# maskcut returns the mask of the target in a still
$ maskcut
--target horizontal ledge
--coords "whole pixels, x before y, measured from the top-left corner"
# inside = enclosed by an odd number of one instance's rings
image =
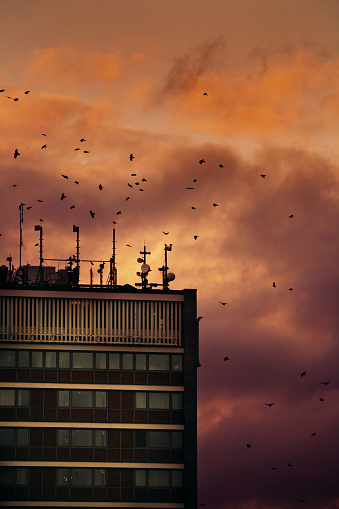
[[[57,428],[98,429],[134,429],[157,430],[184,430],[184,425],[158,424],[147,424],[125,423],[101,423],[95,422],[91,423],[77,422],[45,422],[41,421],[37,422],[33,421],[26,422],[22,421],[0,421],[0,427],[17,427],[34,428],[38,427],[45,428]]]
[[[184,469],[184,464],[168,463],[148,463],[126,462],[90,462],[68,461],[22,461],[1,461],[1,467],[45,467],[68,468],[109,468],[132,469],[130,468],[139,469]]]

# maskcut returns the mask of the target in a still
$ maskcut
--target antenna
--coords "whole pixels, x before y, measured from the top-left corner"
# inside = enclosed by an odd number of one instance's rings
[[[114,287],[112,288],[116,288],[117,284],[117,278],[116,257],[116,249],[115,232],[115,228],[113,228],[113,238],[112,245],[113,243],[112,250],[112,256],[110,259],[110,269],[109,276],[107,282],[108,285]]]
[[[141,283],[136,283],[136,286],[140,286],[143,288],[141,289],[146,289],[148,286],[147,274],[151,271],[150,267],[146,262],[146,255],[150,255],[152,253],[146,251],[146,247],[144,244],[144,248],[143,251],[140,251],[140,254],[144,257],[140,258],[140,256],[137,260],[138,263],[142,263],[143,264],[141,267],[141,272],[137,272],[137,275],[141,277]]]
[[[172,244],[169,245],[165,244],[164,253],[165,261],[164,265],[160,268],[158,270],[162,272],[163,279],[163,283],[162,284],[164,290],[169,288],[169,282],[173,281],[175,278],[175,274],[171,272],[168,272],[167,259],[167,252],[172,250]]]
[[[20,232],[20,238],[19,257],[19,267],[23,266],[22,265],[22,253],[23,239],[22,232],[23,214],[23,208],[24,204],[22,202],[19,206],[19,212],[20,218],[19,222]]]
[[[73,271],[73,274],[71,271],[71,277],[72,283],[76,286],[77,286],[79,282],[80,268],[80,257],[79,236],[79,227],[75,225],[73,225],[73,232],[76,232],[77,236],[76,247],[76,267]]]
[[[35,225],[35,231],[40,231],[39,242],[40,255],[39,260],[39,268],[36,280],[37,283],[43,284],[44,280],[43,273],[43,265],[42,267],[43,261],[43,247],[42,243],[43,239],[43,229],[41,225]]]

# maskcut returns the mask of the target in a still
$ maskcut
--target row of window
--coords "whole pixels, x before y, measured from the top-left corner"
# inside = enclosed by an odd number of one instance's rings
[[[56,471],[56,486],[106,486],[107,482],[107,473],[106,469],[90,468],[58,468]],[[150,469],[135,469],[133,472],[133,486],[138,487],[175,488],[180,488],[183,484],[182,470]],[[0,467],[0,486],[23,486],[28,485],[28,467]]]
[[[108,369],[113,370],[140,371],[182,371],[182,355],[178,354],[161,354],[102,352],[85,352],[22,350],[18,351],[12,350],[0,350],[0,367],[36,368],[65,369],[91,369],[104,370]]]
[[[178,449],[182,448],[183,442],[183,435],[182,431],[153,430],[135,430],[133,433],[133,441],[129,442],[128,438],[124,440],[123,446],[126,447],[167,449],[169,448]],[[56,442],[57,447],[107,447],[108,439],[109,430],[95,429],[57,429]],[[30,428],[0,428],[0,447],[22,446],[26,447],[30,445]],[[120,433],[111,433],[110,446],[120,448]],[[45,445],[50,445],[46,442]]]
[[[107,391],[77,390],[57,390],[57,406],[60,408],[107,408]],[[134,405],[135,409],[152,409],[181,410],[183,407],[183,396],[182,392],[152,392],[136,391],[134,394]],[[13,407],[13,406],[24,407],[30,406],[31,402],[31,389],[0,389],[0,406]]]

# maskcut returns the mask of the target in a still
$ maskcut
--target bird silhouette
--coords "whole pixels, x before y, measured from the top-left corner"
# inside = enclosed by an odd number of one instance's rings
[[[205,91],[203,95],[205,96],[209,96],[208,95]]]
[[[193,206],[190,208],[194,210],[197,208]]]
[[[290,217],[288,218],[293,218],[295,216],[292,214],[288,216]]]
[[[263,178],[267,177],[266,176],[266,174],[261,174],[260,176]]]
[[[84,150],[83,153],[89,153],[89,151],[88,150]]]
[[[75,184],[79,185],[79,181],[74,181]]]
[[[274,404],[275,403],[265,403],[266,406],[272,407]]]
[[[132,160],[136,157],[131,153],[129,157],[130,161],[134,161]]]
[[[27,210],[29,210],[33,207],[31,206],[26,207]]]
[[[41,135],[46,137],[48,136],[44,133],[41,133]]]
[[[166,235],[168,235],[170,233],[168,232],[163,231],[162,233]]]
[[[83,137],[82,139],[81,137],[80,142],[85,142],[86,141]]]
[[[14,158],[16,159],[20,154],[18,150],[19,149],[15,149],[14,154]]]
[[[60,198],[62,200],[63,200],[67,197],[66,196],[63,192]]]
[[[121,209],[120,211],[117,212],[117,215],[123,214],[122,213]]]
[[[306,376],[306,371],[303,371],[300,375],[300,377]]]
[[[217,203],[213,203],[213,207],[217,207],[219,205]]]
[[[199,236],[198,235],[194,235],[194,238],[196,241]]]
[[[289,288],[289,291],[293,291],[293,288]]]
[[[98,187],[99,187],[99,190],[102,190],[103,188],[103,187],[100,183]]]
[[[15,98],[12,100],[17,101],[19,100],[19,98]]]
[[[40,199],[36,200],[41,203],[44,201]]]
[[[132,172],[131,176],[137,176],[137,174],[133,173]]]
[[[224,361],[228,361],[229,359],[229,358],[227,355],[225,358],[224,356]]]
[[[47,148],[47,144],[45,144],[40,148],[43,149]]]
[[[251,444],[248,443],[246,444],[247,448],[251,448]]]
[[[186,187],[187,190],[192,190],[195,188],[193,187]]]
[[[126,184],[131,188],[133,187],[130,183]]]
[[[39,245],[39,243],[37,243],[36,242],[35,247]]]
[[[18,185],[17,184],[13,184],[12,187],[17,187]]]
[[[43,219],[39,219],[40,222],[43,222]]]
[[[331,382],[328,381],[326,382],[321,382],[321,384],[326,385],[327,385]]]
[[[206,160],[202,159],[200,160],[199,161],[200,165],[201,164],[205,163],[205,161]]]
[[[321,397],[319,398],[321,402],[325,401],[323,400],[325,399]]]
[[[5,90],[6,89],[0,89],[0,93],[3,93]]]
[[[276,284],[277,283],[273,282],[273,287],[276,288]]]
[[[224,165],[220,163],[219,166],[219,168],[223,168],[224,166]]]
[[[30,92],[30,90],[27,90],[24,92],[27,96]]]
[[[77,206],[73,205],[69,207],[71,208],[69,209],[72,209],[77,208],[75,207]]]
[[[125,201],[127,201],[131,198],[129,196],[125,198]]]
[[[226,302],[219,301],[219,303],[223,305],[224,306],[228,303]]]
[[[288,466],[290,467],[294,467],[293,466],[292,464],[288,462]]]
[[[142,182],[147,182],[147,179],[143,178],[142,177]]]
[[[91,210],[89,211],[92,218],[96,217],[95,216],[95,213]]]
[[[63,174],[62,173],[62,177],[66,179],[68,179],[68,176]]]
[[[277,467],[270,466],[272,467],[269,467],[273,470],[277,470]]]
[[[73,150],[78,151],[80,150],[80,148],[76,148]]]
[[[318,434],[314,432],[310,435],[312,436],[316,436]]]
[[[197,180],[195,177],[193,180],[193,183],[198,181]]]

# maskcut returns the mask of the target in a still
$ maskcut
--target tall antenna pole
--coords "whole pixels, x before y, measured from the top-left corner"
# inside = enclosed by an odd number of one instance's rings
[[[80,256],[79,237],[79,227],[74,225],[73,226],[73,232],[76,232],[77,236],[76,245],[76,263],[75,276],[73,279],[73,283],[76,285],[74,286],[78,285],[79,281],[80,267]]]
[[[22,265],[22,253],[23,239],[22,232],[23,214],[23,208],[24,204],[22,202],[19,206],[20,219],[19,223],[20,229],[20,239],[19,258],[19,267],[23,266]]]
[[[39,242],[40,253],[39,262],[39,269],[37,278],[37,282],[41,283],[42,285],[44,281],[43,272],[43,247],[42,243],[43,239],[43,229],[41,225],[36,225],[35,227],[35,231],[40,231]]]
[[[113,243],[112,250],[112,256],[110,259],[110,269],[108,281],[108,285],[114,287],[112,288],[116,288],[117,284],[117,278],[116,257],[116,247],[115,232],[115,228],[113,228],[113,236],[112,245]]]

